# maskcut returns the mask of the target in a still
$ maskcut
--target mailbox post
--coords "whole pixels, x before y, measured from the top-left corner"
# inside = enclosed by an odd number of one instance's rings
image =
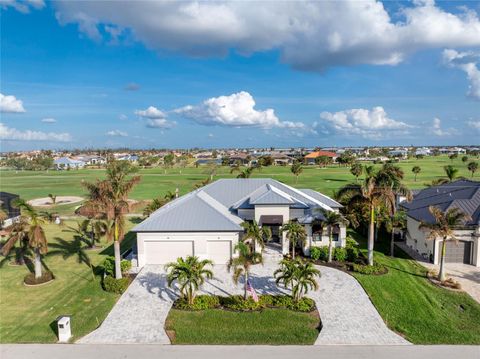
[[[59,342],[64,343],[68,342],[71,337],[71,317],[69,316],[61,316],[57,318],[58,334]]]

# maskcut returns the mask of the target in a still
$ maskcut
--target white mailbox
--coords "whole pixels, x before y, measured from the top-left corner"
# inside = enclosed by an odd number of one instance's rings
[[[57,318],[58,334],[59,342],[68,342],[71,337],[71,317],[69,316],[61,316]]]

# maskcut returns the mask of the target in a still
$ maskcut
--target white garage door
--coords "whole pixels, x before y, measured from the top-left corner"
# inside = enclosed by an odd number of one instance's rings
[[[223,265],[229,261],[231,257],[231,241],[207,241],[207,248],[208,258],[212,260],[214,264]]]
[[[185,258],[186,256],[193,255],[193,241],[145,241],[144,245],[146,264],[164,264],[169,262],[176,261],[177,258],[181,257]]]

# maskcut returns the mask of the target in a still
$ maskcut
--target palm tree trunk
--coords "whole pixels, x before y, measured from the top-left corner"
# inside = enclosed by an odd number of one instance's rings
[[[245,269],[244,280],[244,298],[246,301],[247,297],[247,287],[248,277],[248,273]]]
[[[42,267],[40,251],[38,248],[35,248],[34,253],[34,262],[35,278],[40,278],[42,275]]]
[[[390,256],[393,257],[394,257],[394,229],[396,228],[392,227],[391,237],[390,250]]]
[[[439,280],[442,282],[444,282],[446,278],[445,271],[445,263],[446,245],[446,238],[443,239],[441,254],[440,267],[439,276]]]
[[[295,241],[288,241],[291,242],[292,246],[292,259],[295,259],[295,245],[296,245]]]
[[[374,240],[375,222],[374,224],[375,218],[375,213],[373,205],[371,205],[370,208],[370,219],[368,235],[368,263],[371,267],[373,264],[373,256]]]
[[[329,237],[329,241],[328,256],[328,262],[330,263],[332,260],[332,232],[330,227],[329,225],[328,233]]]
[[[114,246],[115,266],[115,277],[116,279],[120,279],[122,278],[121,267],[121,259],[120,248],[120,244],[118,240],[115,240],[114,242]]]

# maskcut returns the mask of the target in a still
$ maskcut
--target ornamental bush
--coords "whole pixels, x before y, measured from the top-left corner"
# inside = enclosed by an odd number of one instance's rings
[[[347,258],[347,250],[344,248],[340,247],[336,247],[333,254],[334,260],[338,261],[339,262],[344,262]]]
[[[218,296],[203,295],[195,296],[193,305],[189,304],[187,299],[182,297],[175,301],[173,305],[175,309],[186,310],[203,310],[216,308],[220,306],[220,301]]]
[[[114,277],[115,275],[115,259],[113,256],[109,256],[107,257],[106,257],[103,263],[103,267],[106,275]],[[121,270],[122,274],[126,273],[127,272],[131,269],[131,262],[128,260],[123,259],[121,262]]]
[[[310,250],[310,255],[312,259],[316,260],[327,261],[328,259],[328,246],[322,246],[320,247],[312,247]]]
[[[375,264],[371,266],[367,265],[357,264],[352,264],[352,271],[363,274],[368,275],[379,275],[387,273],[388,271],[387,267],[383,265],[376,263]]]
[[[129,277],[125,277],[118,279],[115,278],[109,275],[103,279],[103,286],[105,290],[105,291],[119,294],[123,294],[128,287],[130,283],[130,279]]]

